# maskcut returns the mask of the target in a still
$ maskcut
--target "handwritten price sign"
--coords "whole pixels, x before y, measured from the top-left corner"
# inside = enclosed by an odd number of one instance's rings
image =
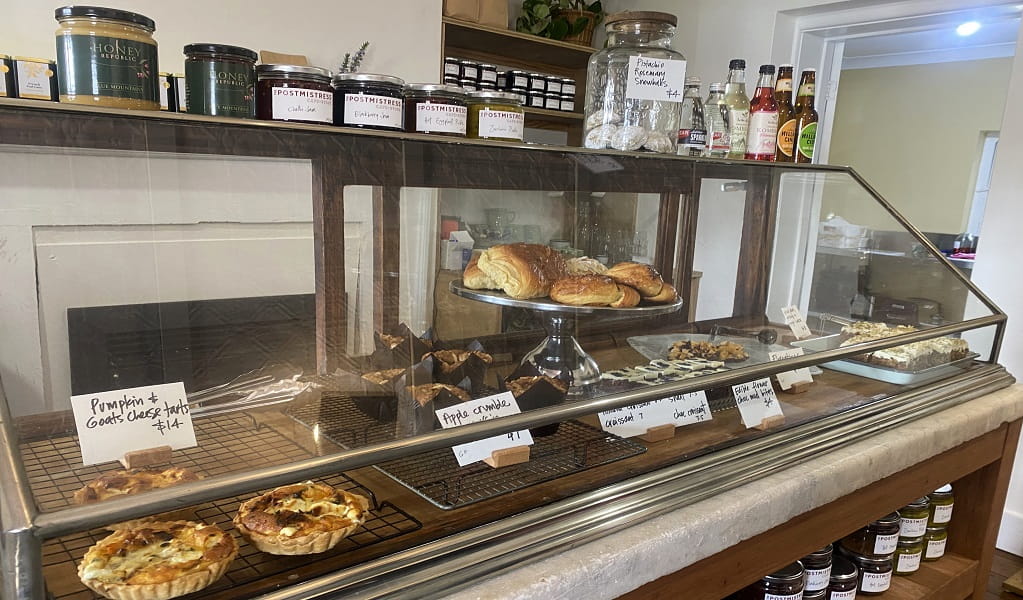
[[[197,445],[183,382],[173,383],[74,396],[70,399],[76,423],[84,464],[89,465],[121,459],[127,452],[169,445],[173,450]]]
[[[803,316],[798,307],[794,306],[785,307],[781,309],[786,322],[793,334],[798,339],[802,339],[811,336],[812,332],[807,325]]]
[[[639,56],[631,56],[629,62],[628,77],[626,89],[626,99],[681,102],[683,96],[686,65],[686,61],[682,60],[661,59]]]
[[[783,416],[780,404],[774,391],[769,378],[764,378],[732,386],[733,393],[744,424],[748,428],[754,428],[770,417]]]
[[[781,389],[788,390],[794,385],[802,383],[814,383],[809,368],[804,367],[791,371],[781,372],[776,375]],[[774,352],[769,352],[769,360],[774,361],[797,357],[804,355],[804,349],[800,347]]]
[[[599,413],[600,422],[605,431],[624,437],[631,437],[645,434],[647,430],[661,425],[672,424],[677,427],[711,420],[712,416],[704,390],[687,394],[683,394]]]
[[[505,392],[459,404],[452,407],[437,410],[436,415],[443,428],[446,429],[521,413],[513,394]],[[452,448],[459,466],[465,466],[491,457],[494,451],[513,447],[534,444],[529,430],[522,430],[456,446]]]

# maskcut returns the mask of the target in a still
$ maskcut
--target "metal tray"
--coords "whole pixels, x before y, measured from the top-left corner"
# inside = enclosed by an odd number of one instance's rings
[[[844,359],[823,363],[819,366],[837,371],[900,385],[910,385],[923,383],[953,375],[967,368],[979,354],[971,352],[963,358],[944,364],[913,371],[875,365],[854,359]],[[792,342],[793,346],[802,347],[809,352],[816,352],[840,347],[843,335],[838,334]]]
[[[642,305],[630,308],[616,308],[605,306],[574,306],[557,303],[547,298],[541,298],[525,300],[512,298],[501,292],[492,290],[473,290],[465,287],[461,280],[451,281],[449,288],[451,292],[458,296],[478,301],[505,306],[523,308],[546,312],[579,315],[598,315],[608,317],[650,316],[665,314],[678,311],[684,303],[681,298],[670,304]]]
[[[710,336],[706,334],[690,333],[675,333],[628,337],[627,341],[629,345],[646,358],[650,360],[666,359],[671,346],[676,342],[686,340],[694,342],[703,342],[710,341]],[[713,343],[733,342],[743,346],[750,358],[740,361],[729,361],[724,364],[731,366],[742,366],[770,362],[769,352],[780,351],[788,348],[777,344],[765,345],[753,338],[723,335],[719,335],[714,338]]]

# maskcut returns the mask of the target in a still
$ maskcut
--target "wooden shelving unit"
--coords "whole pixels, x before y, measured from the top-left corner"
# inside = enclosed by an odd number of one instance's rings
[[[442,42],[445,56],[469,59],[514,68],[574,78],[577,83],[575,107],[582,109],[585,92],[586,66],[595,48],[543,38],[514,31],[482,25],[448,17],[443,17]],[[530,128],[567,131],[569,145],[581,145],[583,116],[581,112],[572,113],[532,108],[526,108],[526,126]],[[443,72],[443,64],[438,69]]]

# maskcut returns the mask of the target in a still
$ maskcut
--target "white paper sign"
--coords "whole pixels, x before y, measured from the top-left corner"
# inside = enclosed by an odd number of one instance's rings
[[[498,394],[462,403],[452,407],[437,410],[436,415],[443,428],[446,429],[521,413],[515,398],[509,391]],[[534,444],[529,430],[522,430],[456,446],[452,448],[459,466],[465,466],[489,458],[494,451],[513,447]]]
[[[798,307],[793,305],[782,308],[782,312],[786,323],[790,328],[794,336],[798,339],[802,339],[811,336],[812,332],[806,324],[805,320]]]
[[[627,99],[681,102],[683,97],[686,64],[686,60],[661,59],[639,56],[631,56],[629,62],[628,78],[626,92]]]
[[[672,424],[677,427],[711,420],[712,416],[705,392],[701,391],[679,395],[626,407],[598,413],[602,428],[606,431],[624,437],[631,437],[645,434],[647,430],[661,425]]]
[[[88,465],[121,459],[127,452],[165,446],[177,449],[197,446],[183,382],[178,382],[74,396],[70,398],[76,424],[84,464]]]
[[[794,385],[802,383],[813,383],[812,377],[809,368],[805,367],[791,371],[781,372],[776,375],[780,386],[784,390],[788,390]],[[769,360],[776,361],[804,355],[804,349],[800,347],[774,352],[769,352]]]
[[[783,416],[780,404],[774,391],[769,378],[765,378],[732,386],[733,393],[744,424],[748,428],[752,428],[761,424],[765,419],[775,416]]]

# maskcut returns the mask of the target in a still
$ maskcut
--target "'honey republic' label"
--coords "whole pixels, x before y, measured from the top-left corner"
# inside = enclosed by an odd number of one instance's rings
[[[186,61],[185,68],[186,98],[187,113],[244,118],[254,118],[255,106],[253,86],[253,69],[249,64],[224,61]]]
[[[159,101],[157,58],[157,45],[105,36],[67,35],[57,37],[57,53],[61,67],[58,82],[61,95],[75,96],[80,95],[113,97],[155,102]]]

